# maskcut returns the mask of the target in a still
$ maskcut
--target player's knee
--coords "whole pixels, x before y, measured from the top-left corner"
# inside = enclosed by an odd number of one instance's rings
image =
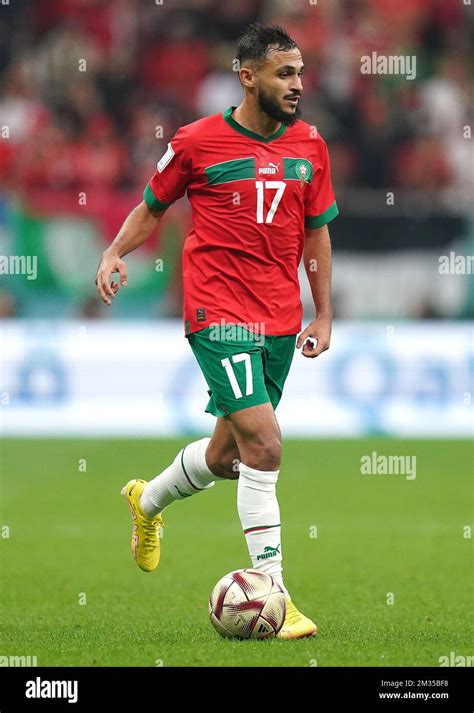
[[[247,442],[245,452],[242,456],[243,462],[250,467],[259,470],[270,471],[279,469],[281,461],[281,441],[278,433],[266,434],[257,434]]]
[[[206,453],[206,458],[207,464],[212,473],[217,476],[232,479],[238,479],[239,475],[239,464],[240,460],[238,451],[233,450],[224,453],[220,453],[209,449]]]

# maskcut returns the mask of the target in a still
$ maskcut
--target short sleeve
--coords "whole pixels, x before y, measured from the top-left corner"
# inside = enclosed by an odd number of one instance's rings
[[[305,197],[305,228],[318,228],[324,226],[339,214],[331,182],[329,155],[326,144],[323,141],[319,166],[315,166],[314,174]]]
[[[150,209],[157,212],[166,210],[170,205],[183,196],[191,179],[191,168],[189,140],[188,133],[182,126],[168,144],[166,151],[157,164],[157,169],[147,185],[143,194],[144,200]]]

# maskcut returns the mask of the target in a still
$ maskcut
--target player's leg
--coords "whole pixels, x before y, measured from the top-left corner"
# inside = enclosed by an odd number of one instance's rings
[[[212,438],[206,437],[193,442],[181,449],[171,464],[144,487],[140,502],[143,510],[150,518],[160,513],[174,501],[183,499],[197,494],[212,487],[216,480],[224,480],[236,477],[232,470],[232,461],[239,458],[238,452],[233,435],[225,418],[221,417],[217,420]]]
[[[132,514],[133,526],[131,545],[132,553],[141,569],[152,572],[158,566],[160,555],[159,527],[163,526],[162,511],[173,502],[195,495],[212,487],[217,480],[235,479],[235,461],[239,457],[229,424],[224,419],[225,414],[212,392],[208,391],[211,397],[206,409],[218,418],[213,438],[204,438],[187,445],[177,455],[172,463],[161,473],[148,483],[143,480],[131,480],[122,490]],[[212,372],[217,371],[222,380],[222,366],[219,360],[220,354],[220,345],[216,345],[209,335],[210,329],[189,336],[189,341],[206,378],[215,386],[213,376],[208,377],[207,366],[211,365]],[[215,391],[219,394],[219,383]],[[206,458],[209,444],[211,447]]]
[[[133,526],[131,545],[132,553],[141,569],[152,572],[158,565],[160,557],[159,528],[164,525],[161,515],[162,511],[174,501],[190,497],[206,490],[213,486],[216,480],[234,479],[238,477],[239,454],[231,428],[231,424],[224,417],[218,417],[212,438],[204,438],[189,444],[180,450],[172,463],[161,473],[149,482],[142,480],[131,480],[122,490],[132,514]]]
[[[238,468],[239,454],[231,428],[231,425],[225,417],[218,417],[212,438],[207,437],[191,443],[184,447],[176,456],[174,462],[145,486],[139,503],[144,511],[150,518],[160,513],[173,502],[199,493],[212,487],[215,481],[238,478]]]
[[[268,402],[229,414],[229,419],[232,425],[233,437],[242,461],[250,467],[255,469],[275,471],[279,469],[281,460],[281,433],[272,404],[269,400]]]
[[[237,491],[237,506],[253,567],[270,575],[280,584],[289,599],[289,594],[284,585],[282,573],[281,528],[280,514],[276,488],[280,468],[281,452],[281,435],[272,404],[268,402],[229,414],[234,434],[241,458]]]
[[[284,624],[278,636],[283,639],[298,638],[314,635],[317,631],[315,623],[296,609],[283,582],[282,568],[281,525],[276,485],[279,476],[281,457],[281,433],[275,414],[294,353],[295,339],[291,337],[269,337],[267,341],[263,363],[266,392],[269,398],[269,402],[233,412],[230,416],[234,435],[241,458],[238,488],[238,510],[253,567],[271,575],[284,590],[287,598],[287,613]]]
[[[213,434],[209,442],[206,452],[206,458],[207,464],[212,473],[223,478],[234,479],[238,479],[239,475],[239,468],[240,454],[234,436],[231,422],[229,417],[218,417]]]
[[[268,339],[272,348],[267,348],[264,340],[245,329],[227,329],[221,331],[207,328],[189,335],[189,342],[209,386],[210,401],[206,410],[217,415],[228,415],[239,457],[238,507],[253,566],[273,574],[283,587],[281,572],[280,516],[276,496],[276,483],[280,467],[281,435],[266,384],[266,374],[271,356],[280,351],[272,338]],[[288,345],[283,361],[288,362],[293,355],[295,336],[290,344],[291,339],[284,342]],[[285,364],[284,377],[289,369],[289,364]],[[277,375],[271,381],[279,380]],[[212,460],[212,449],[209,453]]]

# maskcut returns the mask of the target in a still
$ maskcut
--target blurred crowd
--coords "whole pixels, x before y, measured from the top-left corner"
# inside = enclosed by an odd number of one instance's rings
[[[241,89],[232,65],[237,37],[251,21],[282,24],[300,47],[305,64],[303,118],[317,127],[330,145],[334,187],[394,187],[427,189],[464,188],[472,180],[464,127],[470,125],[470,12],[459,0],[285,0],[62,0],[24,0],[0,6],[0,188],[82,189],[143,188],[177,127],[240,102]],[[416,55],[416,79],[410,80],[401,75],[362,75],[361,57],[374,51],[386,55]]]

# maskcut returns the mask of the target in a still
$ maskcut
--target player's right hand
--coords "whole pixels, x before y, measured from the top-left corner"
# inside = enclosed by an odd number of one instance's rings
[[[102,255],[99,264],[95,281],[100,296],[105,303],[109,305],[121,286],[127,286],[127,275],[126,266],[123,260],[117,255],[105,249]],[[114,273],[118,273],[120,277],[119,283],[112,281],[110,284],[110,276]]]

